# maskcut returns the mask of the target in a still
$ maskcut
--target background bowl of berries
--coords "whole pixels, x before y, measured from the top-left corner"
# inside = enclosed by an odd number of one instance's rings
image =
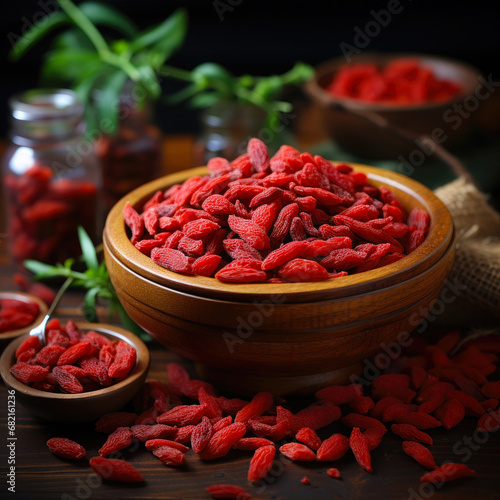
[[[15,391],[16,400],[38,417],[54,422],[90,422],[109,412],[118,411],[138,393],[145,381],[150,365],[149,350],[139,337],[119,327],[95,323],[76,323],[69,319],[64,325],[56,318],[50,318],[46,328],[45,345],[41,344],[38,337],[25,334],[12,341],[5,349],[0,358],[0,373],[8,389]]]
[[[475,68],[463,62],[433,55],[368,52],[353,56],[348,63],[343,56],[317,65],[313,77],[304,84],[305,91],[319,108],[325,131],[342,149],[363,158],[374,159],[388,159],[409,153],[417,147],[412,138],[425,136],[435,143],[445,143],[448,148],[467,138],[474,126],[474,114],[467,113],[467,120],[463,115],[463,106],[470,106],[472,101],[476,110],[483,100],[481,73]]]
[[[201,376],[239,393],[264,389],[279,394],[308,391],[326,384],[344,382],[380,346],[410,332],[425,313],[425,309],[440,293],[454,261],[454,234],[451,216],[440,200],[425,186],[403,175],[370,166],[332,162],[283,144],[273,156],[259,139],[250,139],[246,153],[235,159],[213,158],[206,166],[166,176],[134,190],[113,207],[107,218],[103,240],[106,265],[119,298],[130,317],[162,344],[196,363]]]

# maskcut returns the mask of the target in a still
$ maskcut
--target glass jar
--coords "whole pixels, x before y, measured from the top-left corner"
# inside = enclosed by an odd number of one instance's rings
[[[74,92],[64,89],[35,89],[13,96],[9,102],[12,114],[10,135],[11,141],[3,160],[4,196],[6,203],[6,230],[9,251],[14,261],[20,265],[24,259],[33,259],[52,264],[61,262],[70,257],[75,258],[81,254],[77,232],[77,226],[83,226],[93,240],[98,241],[102,228],[102,218],[99,206],[101,181],[98,161],[95,155],[93,143],[85,138],[84,108]]]
[[[113,134],[104,134],[97,141],[97,154],[101,164],[103,179],[103,195],[104,209],[106,213],[124,196],[134,189],[160,176],[162,163],[161,133],[159,129],[151,123],[152,112],[150,103],[139,106],[140,97],[136,95],[132,82],[126,82],[120,98],[119,121],[117,132]],[[100,95],[96,92],[95,99],[100,99]]]
[[[245,152],[249,138],[259,136],[265,123],[266,113],[262,109],[253,105],[225,100],[216,103],[206,109],[200,114],[201,132],[195,144],[194,161],[195,166],[204,165],[211,158],[219,156],[232,160]]]

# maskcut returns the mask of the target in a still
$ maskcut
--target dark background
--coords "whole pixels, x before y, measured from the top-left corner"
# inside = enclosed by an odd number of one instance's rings
[[[140,29],[159,22],[180,6],[185,6],[189,15],[188,36],[183,46],[170,63],[189,70],[201,62],[212,61],[220,63],[237,75],[245,73],[264,75],[286,72],[298,59],[313,65],[343,54],[339,47],[342,42],[353,44],[356,26],[363,30],[366,23],[373,19],[371,11],[387,10],[388,0],[381,2],[334,2],[300,1],[296,3],[280,1],[244,0],[219,0],[219,5],[225,4],[227,8],[221,21],[213,0],[163,1],[145,0],[106,0],[108,4],[120,9],[132,19]],[[465,61],[479,68],[483,73],[500,77],[500,31],[498,27],[500,8],[487,7],[477,2],[455,2],[451,5],[434,2],[400,0],[402,12],[393,16],[389,25],[373,38],[365,51],[409,51],[448,56]],[[51,36],[28,53],[19,63],[8,62],[9,34],[20,35],[26,25],[43,12],[43,6],[53,7],[55,0],[10,0],[4,3],[0,20],[3,32],[2,65],[3,73],[0,85],[0,136],[5,137],[8,127],[8,115],[7,98],[15,92],[36,86],[43,54],[50,46]],[[162,105],[157,108],[157,122],[167,134],[197,131],[197,113],[183,105],[168,107]],[[176,89],[177,84],[165,84],[165,93]]]

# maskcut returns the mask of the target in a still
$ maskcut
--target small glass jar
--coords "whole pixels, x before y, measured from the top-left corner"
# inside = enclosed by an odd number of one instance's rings
[[[161,132],[157,127],[151,124],[152,112],[149,101],[140,108],[139,103],[139,97],[135,94],[132,82],[126,82],[120,98],[119,121],[117,133],[102,135],[97,141],[97,154],[101,165],[103,177],[103,193],[104,209],[106,213],[124,196],[134,189],[160,176],[162,163]],[[96,93],[95,100],[100,99],[100,94]]]
[[[201,130],[195,145],[194,158],[195,166],[206,164],[210,158],[221,156],[231,160],[246,152],[246,148],[249,138],[258,136],[262,129],[265,121],[266,115],[262,109],[250,104],[244,104],[227,100],[223,100],[207,108],[200,114]]]
[[[12,114],[11,121],[11,142],[3,159],[3,174],[4,196],[6,203],[6,225],[8,248],[15,263],[21,265],[23,260],[32,259],[53,264],[81,255],[76,227],[83,226],[93,241],[98,241],[102,228],[102,217],[99,205],[101,181],[99,164],[95,154],[93,142],[86,139],[83,116],[84,108],[74,92],[64,89],[35,89],[13,96],[9,102]]]

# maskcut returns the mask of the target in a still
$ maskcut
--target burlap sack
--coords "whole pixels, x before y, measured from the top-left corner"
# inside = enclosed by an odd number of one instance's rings
[[[442,200],[449,210],[453,218],[456,230],[456,258],[452,272],[452,277],[456,277],[459,282],[467,287],[466,295],[468,300],[481,306],[500,316],[500,214],[489,205],[487,197],[472,184],[467,182],[463,177],[458,179],[435,190],[435,194]]]

